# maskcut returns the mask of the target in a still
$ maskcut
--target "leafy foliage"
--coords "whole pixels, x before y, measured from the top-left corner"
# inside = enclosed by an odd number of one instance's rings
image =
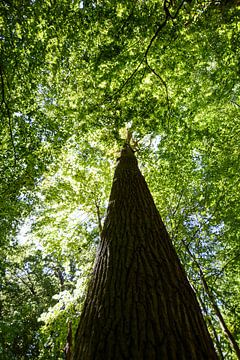
[[[114,160],[123,141],[122,136],[127,127],[131,127],[139,161],[157,205],[171,235],[179,255],[200,300],[220,357],[235,360],[234,352],[222,331],[212,305],[212,300],[203,285],[202,272],[214,299],[235,339],[240,341],[239,280],[239,131],[239,29],[238,18],[240,11],[238,1],[154,1],[77,1],[3,0],[0,5],[0,71],[1,137],[0,168],[1,296],[0,300],[1,326],[1,357],[7,359],[62,359],[67,331],[67,322],[71,319],[76,327],[99,236],[99,229],[104,218],[114,165]],[[29,235],[22,233],[23,224],[30,223],[31,231]]]

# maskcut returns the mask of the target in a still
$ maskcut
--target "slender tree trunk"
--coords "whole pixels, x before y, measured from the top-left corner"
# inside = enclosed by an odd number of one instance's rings
[[[228,341],[235,352],[238,359],[240,360],[240,349],[237,342],[234,337],[232,333],[228,327],[217,304],[217,303],[211,290],[209,287],[202,269],[194,254],[190,250],[188,245],[183,241],[183,243],[188,253],[193,260],[195,264],[199,270],[200,279],[201,279],[203,286],[204,289],[206,293],[207,294],[213,309],[219,321],[221,327]]]
[[[156,208],[146,183],[138,168],[136,159],[130,147],[126,146],[122,151],[116,169],[111,192],[107,216],[103,228],[100,245],[97,256],[92,280],[89,289],[76,335],[74,360],[145,360],[172,359],[179,360],[188,359],[195,360],[218,359],[194,293],[189,283],[170,240],[167,232]]]
[[[211,319],[208,315],[208,310],[205,304],[204,300],[202,300],[201,296],[197,289],[193,286],[195,293],[200,304],[202,309],[206,316],[206,323],[208,324],[208,328],[210,328],[213,334],[215,340],[215,344],[219,358],[219,359],[224,360],[224,358],[220,341],[219,340],[218,335],[215,328],[213,323],[212,323]]]
[[[72,356],[72,323],[70,320],[68,324],[68,329],[67,340],[64,350],[64,355],[65,355],[64,359],[67,360],[71,360]]]

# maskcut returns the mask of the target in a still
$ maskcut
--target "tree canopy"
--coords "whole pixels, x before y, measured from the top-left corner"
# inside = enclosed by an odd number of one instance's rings
[[[199,300],[220,358],[236,359],[236,352],[219,318],[218,309],[235,341],[240,341],[239,274],[240,245],[239,168],[240,101],[239,68],[239,25],[240,5],[238,0],[168,0],[121,1],[105,0],[87,1],[47,0],[3,0],[0,5],[0,102],[1,106],[0,197],[0,242],[1,248],[0,259],[0,357],[4,359],[61,359],[67,335],[67,323],[71,320],[75,330],[81,309],[106,209],[117,154],[126,136],[126,130],[130,129],[139,162],[155,201]]]

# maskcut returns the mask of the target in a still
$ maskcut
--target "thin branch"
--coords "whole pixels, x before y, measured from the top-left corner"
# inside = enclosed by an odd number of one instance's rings
[[[123,89],[129,82],[133,77],[134,79],[134,77],[138,71],[144,60],[144,57],[139,63],[135,69],[132,73],[127,79],[120,87],[110,98],[113,98],[114,97],[123,90]]]
[[[149,44],[148,45],[144,54],[144,56],[146,64],[151,72],[160,80],[165,89],[166,95],[166,100],[168,111],[169,114],[170,112],[170,105],[168,89],[166,82],[163,79],[150,65],[148,61],[148,54],[153,43],[156,39],[158,36],[160,32],[166,25],[169,19],[173,20],[174,19],[178,16],[179,12],[183,6],[185,1],[186,0],[182,0],[177,10],[176,11],[175,15],[171,16],[168,5],[170,1],[166,0],[164,2],[164,9],[166,16],[164,22],[160,24],[157,30],[151,39]]]
[[[153,43],[158,36],[160,32],[165,26],[166,25],[169,18],[170,17],[166,17],[163,23],[159,25],[158,29],[157,30],[151,39],[146,49],[144,54],[144,58],[147,58],[148,54]]]
[[[174,16],[171,17],[171,19],[176,19],[178,15],[186,0],[182,0],[182,1],[176,11]]]
[[[16,166],[17,161],[16,150],[14,140],[12,126],[11,121],[11,117],[9,108],[7,104],[5,103],[6,108],[7,112],[8,121],[10,136],[13,149],[14,159],[14,165]]]
[[[171,230],[171,238],[174,239],[177,237],[175,232],[175,236],[174,234],[173,229],[174,228],[172,219],[173,219],[180,206],[181,201],[183,197],[184,189],[185,188],[183,188],[178,199],[178,202],[175,208],[176,209],[171,209],[170,207],[170,214]],[[181,219],[181,217],[178,222],[176,228],[175,226],[175,231],[178,230],[179,224],[180,226]]]
[[[170,18],[172,20],[176,19],[180,11],[184,4],[185,0],[182,0],[174,15],[173,16],[171,15],[168,7],[167,6],[168,1],[165,0],[164,3],[164,9],[166,16],[164,22],[160,24],[158,28],[155,33],[151,39],[149,44],[144,54],[144,57],[147,58],[148,54],[153,43],[158,36],[160,32],[165,26]]]
[[[236,102],[232,100],[231,99],[231,103],[237,106],[238,107],[240,107],[240,105]]]
[[[100,237],[101,237],[102,231],[102,224],[101,220],[100,207],[99,202],[96,198],[95,200],[95,204],[97,212],[97,214],[98,224]]]
[[[202,309],[205,314],[205,319],[212,331],[214,336],[215,340],[216,347],[218,351],[218,354],[221,360],[224,360],[224,357],[222,351],[221,344],[218,338],[218,335],[216,331],[215,327],[212,322],[210,317],[208,315],[208,310],[199,292],[195,286],[193,285],[195,284],[191,284],[200,303]]]
[[[215,277],[214,283],[215,283],[217,279],[224,271],[229,264],[233,261],[239,257],[240,257],[240,253],[239,253],[232,258],[227,261],[219,271],[214,277]]]
[[[159,34],[161,30],[165,27],[167,23],[170,19],[172,20],[176,19],[180,11],[184,4],[185,0],[182,0],[174,15],[173,16],[171,15],[168,6],[167,8],[168,1],[166,0],[164,2],[164,7],[165,15],[166,15],[165,19],[158,27],[156,31],[152,37],[144,53],[143,57],[135,69],[127,79],[114,94],[110,97],[109,96],[110,99],[114,98],[117,94],[121,92],[123,89],[136,74],[144,61],[144,59],[147,63],[147,57],[151,47],[154,41],[155,41]],[[160,76],[155,74],[155,75],[159,77]]]
[[[170,114],[170,107],[169,94],[167,84],[161,76],[150,66],[148,60],[146,56],[145,61],[146,59],[146,64],[151,72],[158,78],[164,87],[165,88],[166,96],[166,103],[167,105],[168,111]]]
[[[23,283],[28,289],[33,296],[36,297],[37,303],[38,301],[38,295],[34,288],[34,286],[28,273],[27,277],[29,281],[29,283],[24,279],[22,275],[17,275],[16,273],[12,273],[12,275]]]

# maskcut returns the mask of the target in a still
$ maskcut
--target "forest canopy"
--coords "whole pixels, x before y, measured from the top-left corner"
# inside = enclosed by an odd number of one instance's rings
[[[218,311],[236,342],[240,343],[240,258],[239,145],[240,123],[239,119],[240,99],[239,67],[240,51],[240,3],[236,0],[162,0],[125,0],[120,2],[112,0],[46,0],[3,0],[0,5],[0,130],[1,134],[0,165],[0,356],[2,360],[19,359],[62,359],[67,336],[68,322],[72,321],[74,331],[79,319],[106,211],[116,159],[129,130],[132,135],[132,143],[142,171],[200,304],[220,359],[237,359],[233,345],[221,322]]]

